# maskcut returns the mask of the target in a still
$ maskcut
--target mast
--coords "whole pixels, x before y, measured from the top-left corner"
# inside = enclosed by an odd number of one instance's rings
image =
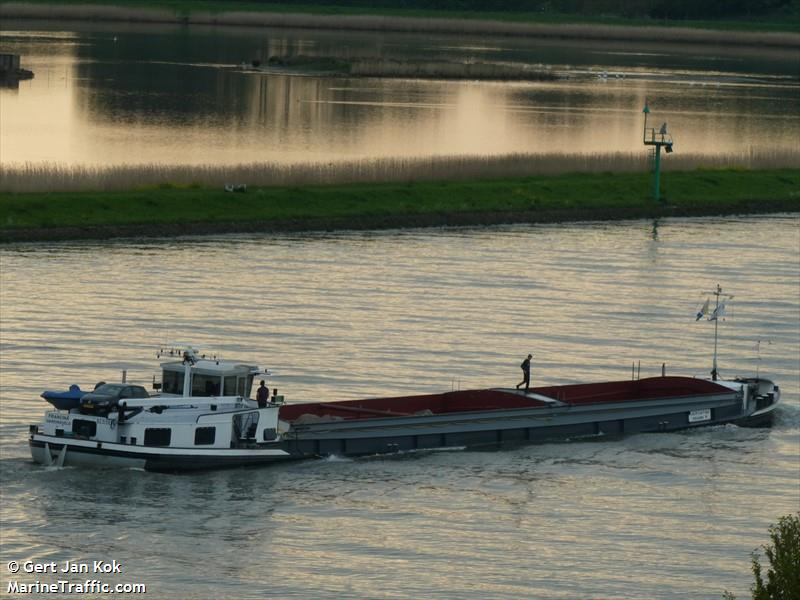
[[[190,397],[192,394],[192,368],[200,357],[195,349],[190,346],[182,346],[178,345],[178,347],[168,348],[160,348],[155,355],[159,358],[163,356],[177,356],[181,357],[184,370],[184,374],[182,392],[183,397]],[[201,357],[205,358],[206,354]],[[213,356],[216,360],[216,355]]]
[[[718,324],[719,320],[718,316],[719,302],[719,297],[722,291],[720,285],[718,284],[716,289],[713,293],[715,294],[715,309],[713,314],[717,316],[714,319],[715,324],[714,337],[714,348],[712,369],[711,373],[713,381],[716,381],[718,377],[717,353],[718,347]]]
[[[718,379],[718,328],[719,318],[725,313],[725,302],[733,298],[733,295],[723,294],[722,287],[718,284],[713,292],[706,292],[706,294],[713,294],[715,297],[715,307],[709,320],[715,321],[714,338],[714,346],[712,368],[711,374],[713,382]],[[723,297],[723,301],[720,305],[720,297]]]
[[[658,202],[660,199],[660,188],[661,150],[663,146],[666,153],[673,153],[673,141],[671,136],[667,131],[667,125],[665,121],[657,133],[655,128],[647,128],[647,120],[650,110],[645,97],[645,105],[643,109],[644,117],[643,140],[644,145],[654,146],[653,191],[653,199]]]
[[[182,390],[183,397],[190,397],[192,388],[192,367],[196,362],[196,352],[190,346],[183,353],[184,376],[183,387],[183,392]]]

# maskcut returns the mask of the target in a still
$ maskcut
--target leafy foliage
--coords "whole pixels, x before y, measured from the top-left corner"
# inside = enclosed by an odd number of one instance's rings
[[[755,581],[752,587],[753,600],[796,600],[800,598],[800,511],[795,515],[785,516],[780,518],[777,525],[772,525],[769,530],[772,544],[762,547],[770,566],[764,575],[757,552],[753,552],[752,567]]]
[[[769,529],[772,545],[762,546],[770,565],[766,573],[766,582],[757,550],[752,553],[752,568],[755,580],[751,588],[753,600],[800,600],[800,511],[795,515],[789,515],[780,518],[777,525],[771,525]],[[726,590],[723,594],[723,600],[736,600],[736,595]]]

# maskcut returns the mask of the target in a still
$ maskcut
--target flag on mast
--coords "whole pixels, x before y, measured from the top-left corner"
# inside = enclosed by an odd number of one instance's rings
[[[708,297],[700,310],[696,315],[696,321],[697,321],[701,320],[704,316],[708,314],[709,310],[709,300]]]
[[[718,319],[720,317],[724,316],[726,311],[726,302],[728,301],[723,301],[717,306],[708,318],[709,321],[713,321]]]

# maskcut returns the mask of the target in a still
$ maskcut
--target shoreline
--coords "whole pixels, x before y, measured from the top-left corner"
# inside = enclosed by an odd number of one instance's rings
[[[327,14],[295,12],[231,11],[215,12],[196,10],[183,14],[175,10],[150,7],[137,7],[124,4],[60,4],[4,2],[0,6],[0,19],[66,20],[195,25],[236,26],[418,33],[424,32],[445,34],[526,37],[561,39],[606,40],[671,43],[690,43],[800,48],[800,33],[789,31],[750,31],[651,24],[553,23],[525,21],[519,22],[487,19],[450,17],[444,10],[440,16],[423,17],[388,14]]]
[[[104,241],[128,239],[185,237],[214,235],[272,233],[314,233],[400,229],[413,229],[453,227],[486,227],[500,225],[511,225],[625,221],[632,220],[668,218],[781,214],[800,214],[800,206],[788,206],[780,202],[755,202],[748,206],[741,206],[736,210],[703,208],[691,209],[673,206],[656,207],[652,210],[573,210],[509,213],[493,213],[479,212],[424,215],[372,216],[356,218],[314,218],[279,221],[227,222],[199,222],[113,226],[40,228],[36,229],[0,230],[0,247],[7,244],[77,241]]]

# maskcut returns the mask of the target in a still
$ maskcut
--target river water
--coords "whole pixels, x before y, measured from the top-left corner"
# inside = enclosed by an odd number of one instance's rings
[[[0,249],[0,389],[0,472],[2,480],[0,585],[7,591],[7,561],[117,560],[123,573],[88,576],[109,583],[144,583],[155,598],[653,598],[719,599],[726,588],[745,598],[751,581],[749,552],[768,540],[767,525],[800,508],[800,222],[795,215],[700,219],[293,235],[231,235],[195,238],[6,245]],[[603,440],[545,444],[505,450],[428,452],[376,458],[306,461],[272,467],[180,475],[46,468],[32,464],[26,444],[27,426],[45,411],[40,391],[116,380],[125,368],[131,381],[147,384],[157,369],[155,351],[160,344],[181,341],[276,370],[275,384],[290,402],[512,385],[518,381],[520,358],[534,352],[533,384],[626,379],[641,360],[641,376],[661,373],[703,375],[710,370],[713,325],[693,320],[696,309],[718,282],[735,297],[720,330],[720,369],[723,376],[762,374],[775,378],[784,394],[772,429],[722,427]],[[22,574],[18,581],[54,581],[55,575]]]
[[[678,153],[718,154],[796,150],[800,131],[800,55],[796,50],[729,46],[538,40],[521,38],[264,29],[7,21],[0,32],[0,51],[21,54],[23,66],[36,72],[34,79],[0,91],[0,162],[7,164],[59,162],[64,164],[107,165],[149,163],[228,165],[264,161],[286,163],[442,155],[500,155],[513,152],[546,153],[642,152],[642,108],[648,98],[653,127],[667,121]],[[340,78],[253,73],[239,66],[254,59],[265,61],[271,56],[291,56],[488,62],[537,65],[566,77],[560,81],[521,83]]]

